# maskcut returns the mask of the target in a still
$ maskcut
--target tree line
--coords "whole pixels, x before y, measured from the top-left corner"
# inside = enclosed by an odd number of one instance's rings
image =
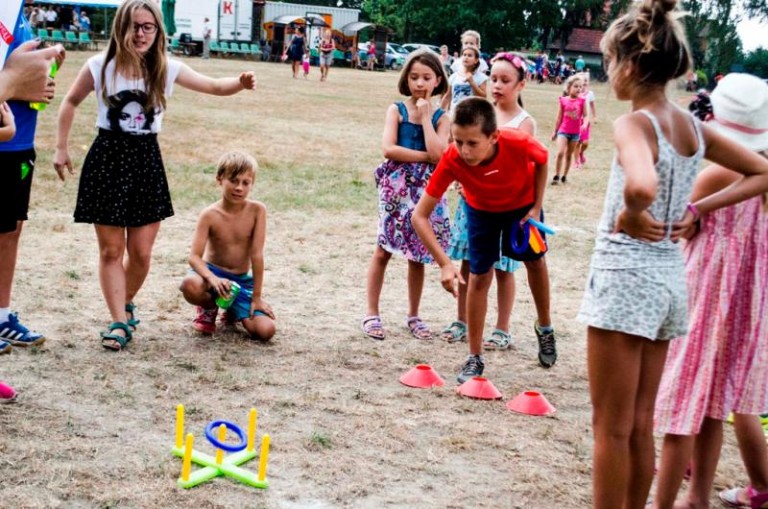
[[[459,35],[465,30],[471,28],[480,32],[483,39],[483,49],[490,52],[499,49],[548,49],[553,41],[560,41],[565,46],[574,28],[584,27],[604,30],[615,19],[630,6],[633,0],[500,0],[342,0],[341,6],[361,9],[363,19],[392,28],[394,41],[446,44],[453,50],[458,50]],[[683,20],[694,57],[694,66],[708,75],[740,68],[768,78],[768,47],[745,54],[736,31],[736,25],[744,16],[768,21],[768,0],[709,0],[705,1],[681,1],[681,8],[688,13]],[[310,0],[303,2],[319,5],[338,6],[338,0]]]

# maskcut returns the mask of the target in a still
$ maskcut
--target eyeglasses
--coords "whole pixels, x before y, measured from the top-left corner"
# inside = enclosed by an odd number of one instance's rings
[[[509,62],[515,67],[519,69],[525,69],[526,66],[522,58],[515,54],[510,52],[501,52],[496,54],[492,60],[494,62],[500,60],[504,60]]]
[[[142,23],[144,24],[137,23],[133,23],[133,31],[137,33],[140,29],[144,34],[153,34],[158,30],[158,25],[153,23]]]

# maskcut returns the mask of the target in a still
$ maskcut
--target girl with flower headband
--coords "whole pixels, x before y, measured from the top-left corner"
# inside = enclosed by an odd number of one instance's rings
[[[723,423],[733,411],[736,436],[750,482],[746,488],[734,488],[720,492],[720,499],[730,507],[768,508],[768,450],[759,415],[768,411],[768,195],[763,195],[705,214],[690,231],[690,239],[684,249],[689,292],[690,330],[687,337],[670,345],[655,408],[655,431],[665,434],[657,483],[656,507],[661,509],[673,506],[688,462],[693,454],[691,478],[684,507],[707,507],[723,438]],[[710,97],[715,118],[707,124],[725,136],[768,158],[768,84],[755,76],[734,73],[723,77]],[[692,196],[694,200],[714,193],[738,181],[738,174],[721,166],[713,165],[703,170],[697,178]]]
[[[653,410],[670,340],[688,333],[688,307],[683,254],[677,242],[700,216],[768,191],[768,160],[726,138],[674,104],[666,95],[667,83],[685,74],[690,65],[690,53],[676,9],[677,0],[642,0],[610,26],[601,43],[612,88],[618,99],[631,101],[632,111],[618,118],[613,125],[616,149],[579,320],[587,324],[587,362],[594,438],[593,507],[603,509],[645,507],[654,469]],[[703,158],[726,166],[743,175],[724,189],[690,203],[694,181]]]

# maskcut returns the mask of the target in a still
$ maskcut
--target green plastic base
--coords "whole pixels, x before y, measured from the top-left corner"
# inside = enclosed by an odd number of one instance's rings
[[[217,465],[214,456],[197,451],[193,449],[191,458],[193,463],[203,466],[204,468],[191,473],[189,480],[185,481],[179,478],[177,482],[178,486],[186,489],[191,488],[217,477],[222,476],[231,477],[249,486],[266,490],[269,484],[266,480],[260,482],[256,474],[239,466],[257,457],[257,452],[244,450],[225,457],[221,465]],[[183,458],[184,452],[183,448],[173,447],[172,452],[175,456]]]

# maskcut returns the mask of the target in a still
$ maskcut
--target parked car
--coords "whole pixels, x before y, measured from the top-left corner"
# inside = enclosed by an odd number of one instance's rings
[[[410,53],[418,49],[425,48],[429,49],[433,51],[438,54],[440,53],[440,48],[437,46],[429,44],[413,43],[402,44],[402,47],[409,53]]]
[[[385,60],[384,64],[387,69],[398,70],[403,67],[407,54],[401,53],[397,51],[392,43],[387,43],[387,46],[385,54]],[[368,42],[358,44],[358,53],[361,66],[365,66],[368,56],[367,52],[368,50]]]

